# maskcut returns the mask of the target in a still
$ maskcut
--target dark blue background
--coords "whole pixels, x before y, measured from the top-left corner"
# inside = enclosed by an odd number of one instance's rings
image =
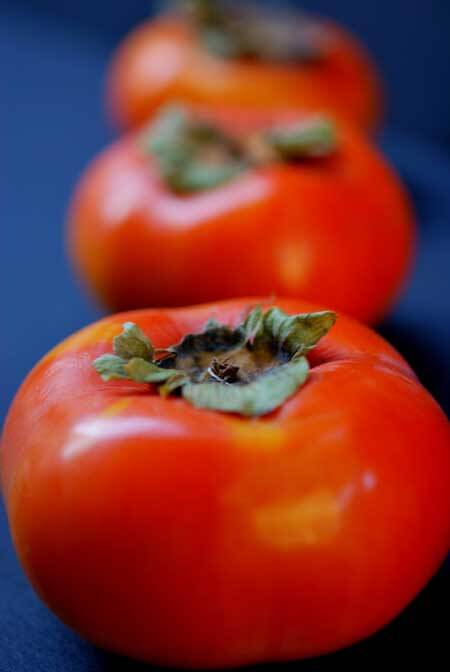
[[[1,65],[0,126],[2,135],[1,228],[2,235],[0,273],[2,328],[1,346],[0,421],[23,376],[48,349],[71,332],[101,315],[98,309],[81,293],[67,264],[63,242],[63,223],[69,194],[83,166],[113,135],[105,122],[102,107],[102,79],[110,52],[123,32],[148,13],[148,2],[135,0],[117,1],[0,0],[0,61]],[[357,0],[309,0],[302,5],[336,17],[360,34],[373,52],[385,77],[390,100],[389,125],[381,144],[408,182],[417,206],[421,230],[421,246],[415,275],[393,315],[380,329],[407,358],[447,411],[450,407],[450,322],[448,292],[450,287],[450,164],[447,152],[450,135],[450,3],[446,0],[378,0],[364,3]],[[9,540],[4,516],[0,511],[0,672],[95,672],[99,670],[142,670],[139,666],[102,653],[80,641],[51,616],[32,593],[15,560]],[[450,576],[444,569],[399,620],[367,643],[320,662],[288,666],[302,670],[334,669],[341,664],[353,669],[371,662],[426,660],[429,655],[440,656],[438,669],[450,660],[446,645],[448,613],[438,619],[438,612],[448,607]]]

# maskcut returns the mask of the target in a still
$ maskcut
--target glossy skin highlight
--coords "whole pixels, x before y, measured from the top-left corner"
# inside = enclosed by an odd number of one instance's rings
[[[204,49],[194,31],[180,19],[168,16],[144,23],[129,35],[119,48],[112,62],[108,78],[108,107],[116,124],[125,129],[139,126],[163,103],[173,100],[213,107],[223,105],[259,109],[280,107],[323,109],[366,130],[373,130],[379,121],[382,107],[381,87],[373,65],[362,46],[348,33],[341,28],[328,22],[320,22],[328,34],[326,54],[318,63],[279,63],[240,59],[228,60],[218,57]]]
[[[178,310],[147,310],[111,316],[67,339],[37,365],[19,391],[6,422],[1,451],[3,490],[15,546],[24,568],[38,593],[67,624],[100,646],[156,664],[199,669],[295,659],[332,651],[370,635],[398,614],[430,578],[444,558],[450,542],[450,432],[447,419],[399,355],[374,332],[342,316],[309,357],[312,368],[308,382],[277,411],[259,420],[195,409],[181,398],[162,398],[147,386],[121,381],[103,383],[90,364],[94,358],[111,350],[111,340],[126,319],[139,324],[157,347],[167,347],[189,332],[199,331],[210,317],[236,325],[257,300],[241,300]],[[317,309],[307,304],[288,300],[276,304],[292,314]]]
[[[409,203],[400,181],[374,148],[357,132],[344,125],[338,125],[338,151],[330,157],[289,164],[275,163],[252,169],[218,188],[184,196],[177,195],[163,182],[151,155],[145,154],[135,135],[121,139],[100,155],[86,171],[76,191],[69,213],[68,248],[81,277],[106,306],[114,310],[167,305],[185,305],[252,294],[269,294],[314,300],[367,322],[375,322],[387,312],[403,284],[411,263],[415,224]],[[230,132],[245,134],[273,123],[299,118],[294,112],[257,113],[217,110],[212,118]]]

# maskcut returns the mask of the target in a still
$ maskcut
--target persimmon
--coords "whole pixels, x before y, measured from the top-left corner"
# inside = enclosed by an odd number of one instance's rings
[[[156,664],[198,669],[290,660],[337,650],[369,635],[395,617],[427,582],[444,558],[450,542],[450,432],[447,419],[402,358],[374,332],[350,319],[334,314],[302,302],[245,299],[190,308],[145,310],[110,316],[67,339],[41,361],[21,386],[7,418],[0,454],[3,490],[14,542],[23,567],[39,595],[70,627],[100,646]]]
[[[230,8],[230,3],[196,0],[177,4],[191,7],[190,13],[168,14],[142,24],[124,40],[113,59],[108,77],[108,104],[112,116],[123,129],[143,124],[161,104],[175,100],[208,107],[227,106],[265,109],[283,106],[302,110],[319,108],[368,130],[373,130],[381,118],[382,102],[381,87],[377,73],[364,48],[348,31],[330,21],[302,14],[268,13],[259,7],[256,12],[242,6]]]
[[[165,108],[143,130],[120,139],[98,157],[84,174],[70,207],[68,248],[81,277],[107,307],[118,310],[151,306],[185,305],[252,294],[271,294],[319,301],[364,321],[375,322],[387,312],[401,289],[411,264],[415,229],[409,201],[399,180],[381,156],[358,131],[323,115],[284,111],[257,113],[241,110],[208,112],[181,106]]]

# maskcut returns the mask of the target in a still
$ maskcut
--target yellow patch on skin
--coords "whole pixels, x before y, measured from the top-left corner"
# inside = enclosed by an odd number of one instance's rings
[[[310,494],[297,501],[257,509],[254,513],[253,523],[259,538],[269,545],[288,550],[300,547],[309,547],[328,542],[337,534],[340,525],[341,509],[337,499],[331,491],[321,490]]]
[[[122,325],[119,323],[103,323],[99,323],[81,330],[68,338],[54,348],[48,353],[47,358],[53,359],[65,353],[80,350],[86,347],[102,342],[111,343],[114,336],[118,335],[122,330]]]
[[[104,409],[101,414],[104,417],[113,417],[119,414],[127,408],[128,408],[132,400],[128,398],[123,398],[116,402],[115,402]]]
[[[255,450],[259,452],[264,451],[272,452],[280,449],[284,443],[286,438],[286,434],[282,427],[274,424],[246,421],[235,423],[232,429],[232,432],[235,439],[235,445],[241,446],[246,450]]]
[[[279,277],[286,291],[290,292],[294,292],[300,289],[307,279],[311,268],[311,253],[306,244],[295,240],[285,241],[278,249],[277,253],[278,259]]]

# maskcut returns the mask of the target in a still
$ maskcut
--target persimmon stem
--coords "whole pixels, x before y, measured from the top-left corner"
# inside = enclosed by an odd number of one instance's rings
[[[312,160],[331,155],[337,148],[337,136],[335,126],[327,117],[320,115],[311,116],[280,126],[273,126],[244,138],[237,138],[226,133],[212,123],[179,105],[164,108],[157,118],[143,134],[142,145],[157,161],[162,177],[173,191],[186,194],[213,188],[233,179],[239,174],[253,166],[277,162],[286,162]]]
[[[218,0],[177,0],[176,4],[177,4],[199,25],[203,26],[223,20],[223,12],[220,12]]]
[[[104,381],[125,380],[156,385],[162,396],[178,393],[194,406],[225,412],[232,412],[247,416],[263,415],[276,409],[306,381],[309,369],[306,355],[332,327],[337,317],[333,312],[325,312],[288,316],[277,308],[272,308],[264,314],[259,306],[250,312],[242,323],[235,328],[215,323],[207,323],[203,332],[186,335],[181,342],[166,349],[165,356],[154,358],[156,352],[148,338],[137,325],[126,323],[122,333],[113,340],[113,354],[106,354],[94,360],[93,365]]]
[[[326,31],[314,21],[298,13],[274,11],[258,8],[235,2],[220,0],[178,0],[177,3],[195,27],[204,46],[216,55],[226,58],[251,58],[263,60],[272,60],[314,62],[321,59],[325,51]]]

